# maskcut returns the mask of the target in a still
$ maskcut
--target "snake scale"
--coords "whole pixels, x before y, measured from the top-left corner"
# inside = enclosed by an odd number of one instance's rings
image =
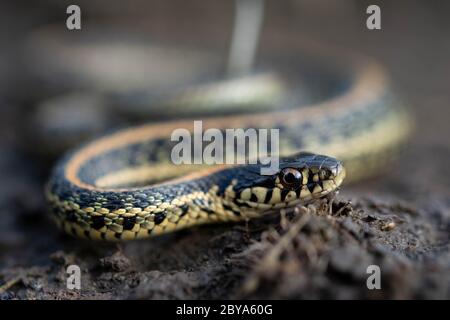
[[[288,208],[323,197],[336,191],[346,176],[346,181],[356,181],[373,175],[389,167],[408,137],[411,127],[410,118],[390,90],[383,69],[369,58],[352,62],[348,77],[334,85],[342,88],[335,96],[299,107],[264,110],[257,112],[251,108],[244,112],[208,117],[203,120],[203,128],[279,128],[281,161],[278,173],[261,176],[259,164],[202,166],[190,165],[176,166],[170,163],[171,133],[178,128],[192,129],[192,121],[182,120],[158,122],[120,130],[93,140],[70,152],[57,163],[46,188],[46,194],[51,210],[51,215],[61,230],[76,237],[110,241],[140,239],[202,224],[224,221],[237,221],[256,217],[281,208]],[[221,88],[220,83],[207,90],[195,89],[191,100],[200,105],[202,96],[214,97]]]

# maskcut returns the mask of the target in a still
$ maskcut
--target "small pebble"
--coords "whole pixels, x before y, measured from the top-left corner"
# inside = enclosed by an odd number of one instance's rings
[[[389,231],[393,230],[396,226],[397,225],[393,222],[390,222],[382,226],[382,230],[385,231]]]

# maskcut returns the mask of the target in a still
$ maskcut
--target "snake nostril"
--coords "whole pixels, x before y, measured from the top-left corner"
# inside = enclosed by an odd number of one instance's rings
[[[321,180],[325,180],[329,178],[330,176],[330,171],[326,169],[320,169],[318,175],[319,173],[319,179]]]

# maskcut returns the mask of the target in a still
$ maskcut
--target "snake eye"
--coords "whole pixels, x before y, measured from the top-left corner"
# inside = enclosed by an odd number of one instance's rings
[[[283,186],[290,189],[297,189],[301,184],[302,180],[302,176],[301,172],[295,169],[291,168],[285,168],[281,170],[280,175],[280,181]]]

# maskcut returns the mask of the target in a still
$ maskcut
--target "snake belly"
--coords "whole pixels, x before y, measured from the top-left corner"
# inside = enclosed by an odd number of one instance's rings
[[[319,103],[286,110],[274,110],[257,113],[210,117],[203,121],[203,129],[250,128],[279,128],[281,161],[280,171],[271,176],[260,176],[258,165],[227,166],[197,166],[193,165],[177,166],[171,164],[170,156],[173,143],[170,138],[172,131],[181,127],[192,130],[193,122],[186,120],[162,122],[121,130],[92,141],[69,153],[56,165],[46,188],[46,196],[50,205],[52,218],[60,228],[70,235],[83,238],[112,241],[144,238],[202,224],[225,221],[237,221],[256,217],[277,209],[290,207],[320,198],[337,190],[346,175],[346,181],[356,181],[376,174],[390,166],[398,151],[404,144],[411,128],[409,116],[400,106],[388,87],[383,70],[373,61],[363,61],[352,74],[351,84],[341,94]],[[307,150],[314,153],[305,153],[300,150]]]

